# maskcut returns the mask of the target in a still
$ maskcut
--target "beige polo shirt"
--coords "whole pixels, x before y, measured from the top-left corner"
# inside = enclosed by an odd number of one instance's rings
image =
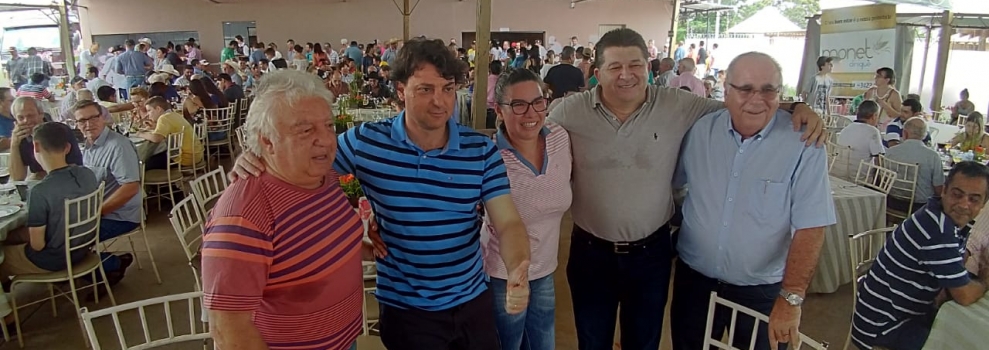
[[[724,108],[723,102],[702,98],[686,91],[649,85],[646,102],[622,124],[600,101],[600,87],[566,97],[562,103],[551,111],[549,118],[565,128],[570,135],[573,154],[573,203],[571,209],[575,224],[602,239],[618,242],[629,242],[642,239],[654,232],[673,216],[672,181],[683,136],[696,120],[709,113]]]

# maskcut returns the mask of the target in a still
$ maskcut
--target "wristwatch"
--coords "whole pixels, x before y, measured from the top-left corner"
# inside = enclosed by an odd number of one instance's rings
[[[804,301],[804,298],[794,293],[789,292],[781,289],[779,294],[789,305],[794,306],[801,306]]]

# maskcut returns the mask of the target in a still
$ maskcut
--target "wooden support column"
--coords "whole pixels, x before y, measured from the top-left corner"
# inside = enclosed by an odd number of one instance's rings
[[[410,17],[411,15],[410,0],[403,0],[403,41],[408,41],[410,38]]]
[[[679,25],[680,14],[681,4],[681,0],[673,0],[673,11],[672,15],[671,28],[669,33],[668,46],[669,47],[668,54],[668,58],[673,58],[674,53],[676,49],[676,38]]]
[[[477,5],[476,28],[476,37],[474,83],[474,88],[472,100],[472,108],[473,128],[477,130],[486,128],[487,93],[490,57],[491,35],[491,0],[478,0]]]
[[[76,75],[74,48],[72,45],[71,35],[69,30],[70,24],[65,0],[59,0],[57,5],[60,41],[60,46],[64,58],[65,70],[69,78],[70,79]]]
[[[939,110],[942,105],[942,100],[946,75],[947,64],[951,47],[951,37],[954,32],[952,27],[953,15],[952,11],[944,11],[941,20],[941,31],[939,37],[939,42],[935,69],[933,81],[933,94],[931,102],[929,106],[932,110]]]

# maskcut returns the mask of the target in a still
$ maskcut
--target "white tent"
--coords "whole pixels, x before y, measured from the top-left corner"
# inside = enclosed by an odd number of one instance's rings
[[[787,18],[775,7],[766,7],[726,31],[730,33],[753,34],[780,33],[803,32],[804,30]]]

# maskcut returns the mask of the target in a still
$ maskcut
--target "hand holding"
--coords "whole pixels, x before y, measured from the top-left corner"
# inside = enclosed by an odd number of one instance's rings
[[[530,292],[529,288],[528,273],[530,262],[525,260],[509,273],[507,282],[506,299],[505,307],[508,314],[518,314],[526,310],[528,305]]]
[[[387,255],[387,248],[381,237],[378,226],[375,219],[376,219],[374,215],[371,215],[368,221],[368,237],[371,241],[373,248],[373,253],[376,258],[385,258]]]
[[[788,343],[790,349],[800,349],[800,344],[799,327],[801,315],[801,309],[797,306],[792,306],[781,298],[777,298],[773,309],[769,317],[768,332],[771,350],[778,350],[778,343]]]

